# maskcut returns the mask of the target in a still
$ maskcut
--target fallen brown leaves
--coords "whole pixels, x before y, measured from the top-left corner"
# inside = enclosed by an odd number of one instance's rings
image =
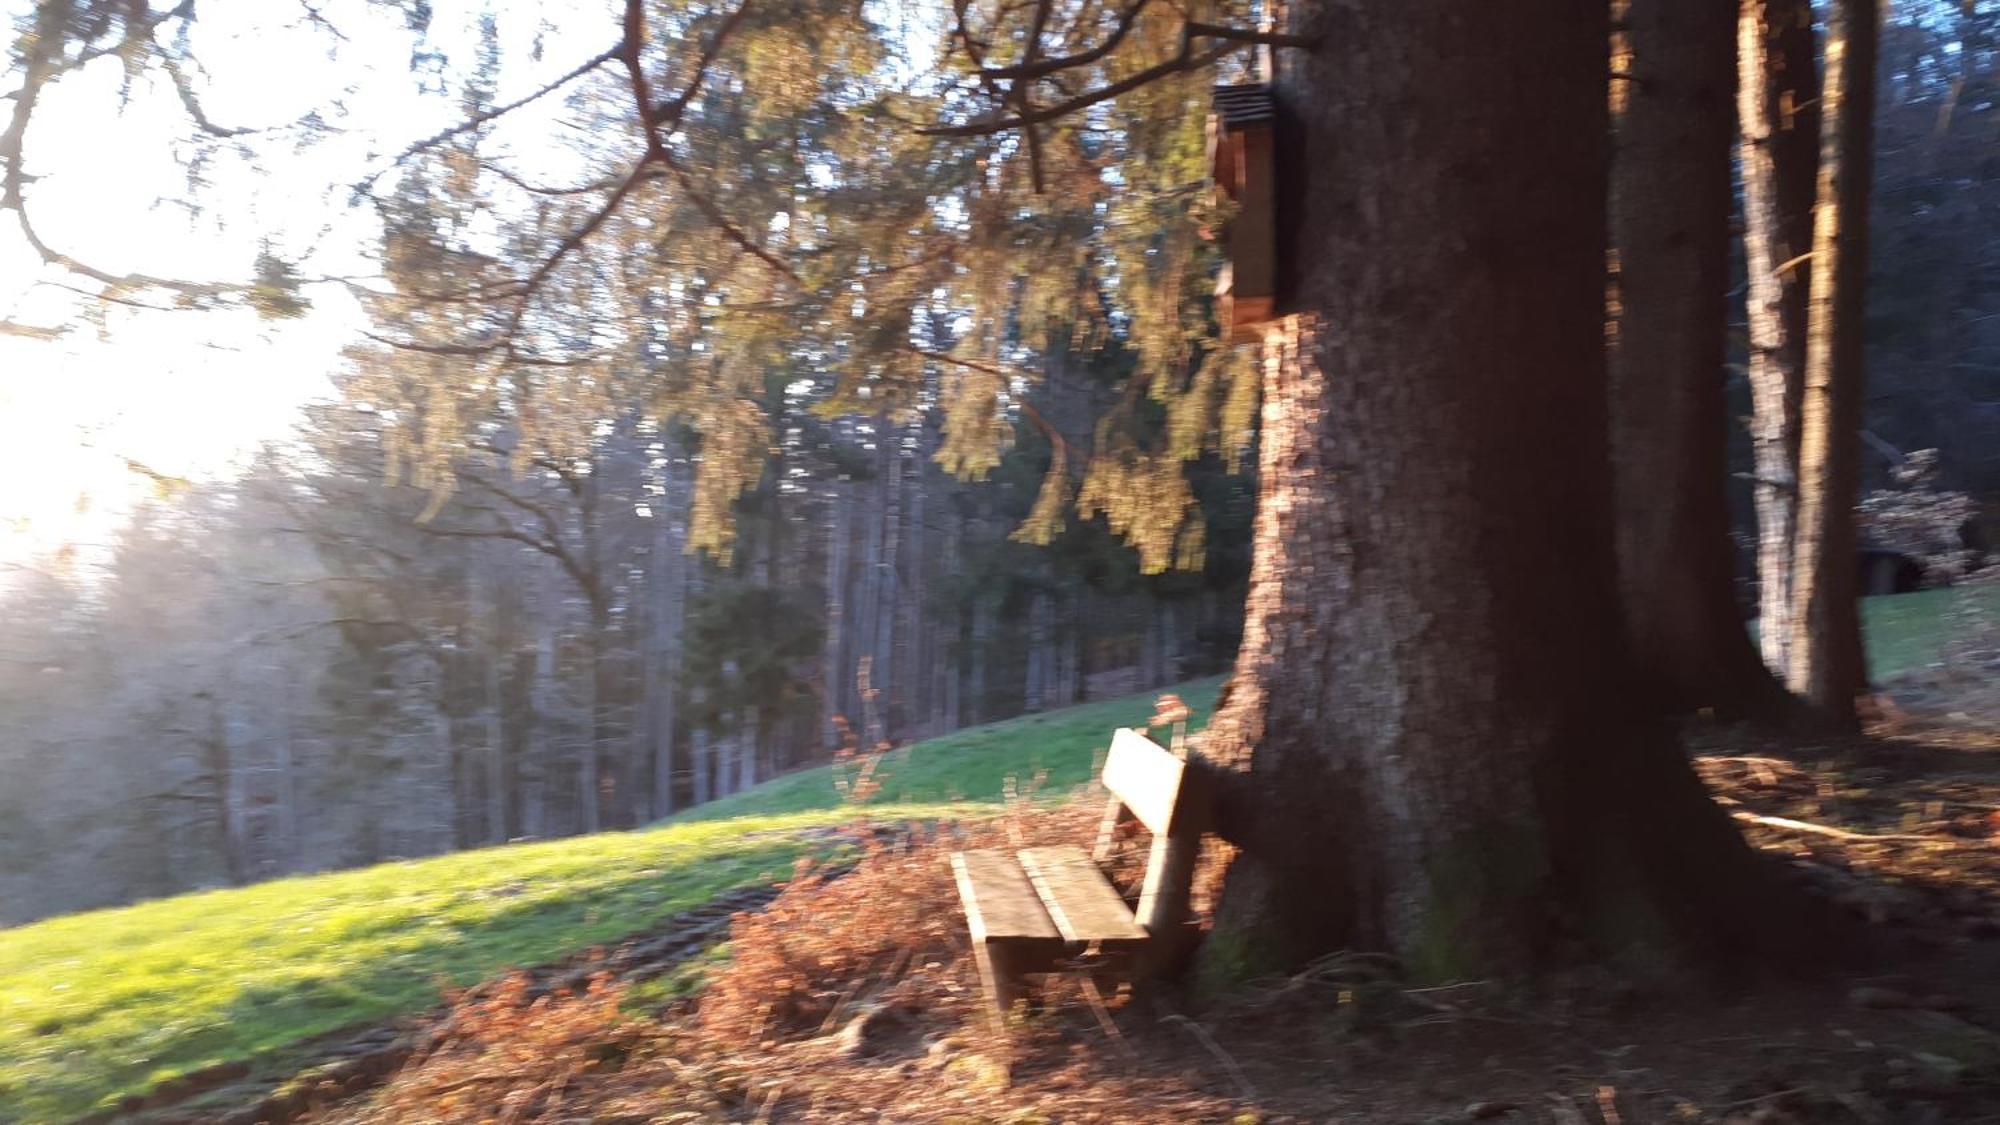
[[[1026,804],[989,821],[891,834],[863,831],[863,856],[850,868],[831,872],[803,867],[768,907],[733,919],[728,962],[707,979],[700,998],[658,1019],[640,1019],[623,1002],[625,989],[608,977],[537,997],[525,977],[487,988],[455,1006],[434,1046],[366,1098],[311,1118],[323,1122],[779,1121],[1001,1119],[1043,1102],[1061,1120],[1231,1120],[1235,1103],[1181,1079],[1133,1068],[1129,1051],[1110,1057],[1100,1001],[1074,979],[1050,978],[1025,1026],[1003,1043],[983,1031],[977,978],[947,856],[953,849],[1092,842],[1102,805],[1085,799],[1054,809]]]
[[[564,1119],[586,1105],[595,1116],[631,1097],[626,1078],[645,1069],[642,1060],[663,1061],[674,1040],[669,1030],[633,1018],[621,1008],[623,988],[602,977],[580,991],[561,990],[530,999],[531,980],[518,973],[482,995],[459,1002],[428,1053],[415,1060],[365,1102],[311,1119],[325,1121],[392,1121],[417,1123],[539,1122]],[[706,1120],[728,1109],[728,1085],[693,1071],[652,1087],[644,1096],[645,1108],[637,1120]]]
[[[1768,853],[1781,856],[1814,888],[1868,921],[1913,927],[1940,941],[2000,936],[2000,779],[2000,736],[1979,743],[1961,729],[1941,741],[1929,730],[1885,740],[1854,740],[1826,746],[1772,747],[1770,753],[1707,754],[1696,758],[1695,766],[1717,799],[1737,817],[1751,842]]]
[[[937,830],[859,831],[863,856],[845,871],[802,869],[766,909],[733,918],[729,962],[709,977],[704,993],[656,1018],[639,1018],[608,978],[539,996],[519,979],[464,998],[427,1051],[369,1097],[320,1118],[341,1122],[1048,1121],[1411,1121],[1738,1122],[1954,1120],[2000,1107],[2000,1038],[1986,1012],[2000,1011],[2000,991],[1978,967],[2000,959],[1986,935],[2000,924],[2000,845],[1992,819],[2000,793],[2000,742],[1952,736],[1810,745],[1714,731],[1696,767],[1756,843],[1863,917],[1923,936],[1944,953],[1917,978],[1883,978],[1727,1000],[1651,996],[1636,1008],[1621,981],[1590,979],[1533,993],[1483,981],[1413,990],[1387,960],[1346,953],[1250,989],[1195,1021],[1129,993],[1097,999],[1075,977],[1048,980],[1026,1022],[1002,1043],[982,1032],[978,986],[946,857],[952,849],[1093,841],[1102,797]],[[1137,866],[1121,851],[1112,868],[1127,879]]]

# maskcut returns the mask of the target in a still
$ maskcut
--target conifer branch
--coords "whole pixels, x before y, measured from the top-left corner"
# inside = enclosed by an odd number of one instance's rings
[[[633,98],[646,138],[647,149],[639,168],[657,161],[671,172],[685,195],[728,239],[788,280],[804,289],[802,280],[792,268],[765,249],[725,215],[718,204],[698,187],[667,142],[704,84],[709,71],[728,37],[740,26],[750,12],[751,0],[745,0],[726,16],[714,34],[706,41],[681,92],[671,99],[654,103],[640,53],[645,36],[644,0],[627,0],[625,11],[625,35],[619,54],[628,72]]]
[[[906,348],[917,355],[935,361],[1004,378],[1011,378],[1017,375],[1032,377],[1034,373],[1018,368],[1012,370],[992,364],[960,357],[950,353],[909,344]],[[1069,448],[1069,443],[1062,433],[1051,424],[1032,403],[1023,398],[1017,403],[1023,416],[1039,429],[1053,444],[1066,452]]]

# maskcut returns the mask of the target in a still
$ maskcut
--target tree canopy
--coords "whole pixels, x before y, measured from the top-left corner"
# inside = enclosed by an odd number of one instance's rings
[[[967,479],[990,473],[1013,436],[1016,415],[1056,435],[1019,393],[1051,347],[1108,347],[1123,358],[1127,391],[1097,420],[1087,449],[1057,439],[1053,465],[1020,536],[1045,544],[1072,511],[1106,515],[1151,572],[1200,561],[1200,511],[1182,466],[1208,452],[1239,459],[1254,423],[1255,388],[1243,352],[1217,343],[1207,283],[1217,259],[1206,237],[1226,216],[1209,191],[1204,131],[1209,83],[1246,67],[1258,34],[1250,3],[857,4],[846,0],[755,0],[719,5],[639,0],[590,13],[499,4],[449,12],[419,3],[305,6],[298,16],[336,59],[398,31],[409,43],[411,98],[451,103],[451,124],[421,137],[371,137],[377,156],[354,174],[345,202],[373,219],[372,276],[337,279],[361,296],[374,327],[353,353],[357,393],[393,420],[393,469],[441,498],[453,488],[453,462],[507,434],[515,456],[581,457],[632,393],[702,435],[693,548],[728,551],[732,502],[757,481],[773,441],[769,373],[792,372],[784,393],[826,416],[944,408],[937,462]],[[249,304],[270,317],[304,314],[316,280],[269,245],[242,278],[192,278],[123,273],[72,257],[36,226],[31,121],[48,90],[95,65],[123,65],[126,84],[166,83],[184,109],[190,173],[225,149],[252,163],[282,158],[224,119],[198,48],[205,10],[86,1],[43,4],[17,44],[24,79],[4,139],[6,206],[36,252],[119,299]],[[336,105],[290,127],[307,144],[343,130]]]

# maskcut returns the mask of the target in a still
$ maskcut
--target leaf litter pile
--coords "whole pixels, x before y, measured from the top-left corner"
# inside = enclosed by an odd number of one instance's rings
[[[1411,988],[1389,958],[1341,954],[1197,1009],[1170,985],[1134,993],[1076,972],[1043,978],[1036,1002],[1004,1040],[988,1034],[947,855],[956,848],[1090,842],[1102,803],[1091,794],[1054,809],[1025,803],[992,821],[889,834],[859,827],[863,858],[839,872],[803,868],[767,908],[735,916],[727,953],[696,994],[650,1007],[610,975],[552,993],[505,981],[463,999],[422,1053],[372,1091],[319,1105],[306,1118],[323,1122],[567,1122],[842,1121],[1059,1122],[1496,1121],[1615,1125],[1645,1122],[1726,1123],[2000,1121],[2000,733],[1955,714],[1947,725],[1904,717],[1871,737],[1807,742],[1713,727],[1690,736],[1698,771],[1751,840],[1900,951],[1879,975],[1737,993],[1647,991],[1601,971],[1578,971],[1530,991],[1485,980]],[[1113,866],[1121,886],[1137,878],[1129,848]]]

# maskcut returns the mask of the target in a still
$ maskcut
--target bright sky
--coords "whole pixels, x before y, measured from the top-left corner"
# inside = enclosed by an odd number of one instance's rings
[[[370,276],[373,214],[347,206],[346,187],[392,152],[457,120],[457,68],[472,62],[469,4],[438,3],[429,44],[449,57],[448,97],[422,97],[418,84],[439,78],[411,70],[412,35],[397,12],[356,0],[331,0],[318,6],[347,39],[338,45],[325,31],[303,23],[301,5],[240,3],[205,8],[192,36],[206,113],[220,127],[280,127],[249,139],[249,153],[221,153],[201,167],[202,185],[190,194],[187,148],[162,142],[188,134],[188,121],[169,83],[157,72],[135,86],[120,110],[120,61],[109,57],[45,90],[27,136],[28,207],[42,240],[98,268],[196,280],[243,281],[265,238],[305,276]],[[248,312],[153,312],[90,301],[64,287],[90,284],[41,263],[18,232],[11,213],[0,213],[0,320],[68,330],[53,342],[0,335],[0,565],[32,559],[64,545],[101,549],[155,485],[127,462],[170,476],[208,478],[232,473],[265,441],[284,435],[301,404],[330,391],[328,377],[362,325],[361,308],[343,286],[325,284],[309,291],[314,311],[296,321],[265,322]],[[556,27],[514,4],[499,22],[506,53],[498,97],[518,97],[604,48],[618,33],[610,14],[560,4]],[[550,98],[516,123],[532,138],[559,134],[562,101]],[[337,131],[308,146],[287,126],[314,109]],[[526,171],[554,162],[545,140],[521,155]],[[25,20],[32,0],[0,0],[8,21]],[[0,76],[0,95],[18,88],[18,75]],[[528,57],[539,36],[542,60]]]

